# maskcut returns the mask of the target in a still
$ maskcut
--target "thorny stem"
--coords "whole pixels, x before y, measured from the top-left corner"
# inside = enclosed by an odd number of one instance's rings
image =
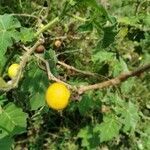
[[[150,68],[150,64],[147,64],[143,66],[138,68],[138,69],[135,70],[130,72],[120,74],[120,75],[114,78],[107,81],[106,81],[99,83],[91,85],[85,86],[81,86],[78,91],[79,94],[81,94],[89,90],[102,89],[108,87],[117,85],[126,80],[130,77],[137,76],[145,71],[149,70]]]
[[[68,69],[74,70],[75,71],[79,73],[81,73],[85,75],[95,76],[98,75],[98,74],[86,71],[81,70],[67,64],[63,62],[59,61],[57,63],[62,66]]]
[[[16,14],[14,13],[10,15],[14,16],[25,17],[29,17],[33,18],[38,19],[38,17],[34,15],[26,14]]]
[[[72,14],[71,16],[69,13],[70,16],[80,21],[85,22],[89,20],[84,18],[83,18]]]
[[[41,60],[45,65],[48,76],[48,79],[53,81],[62,83],[69,87],[71,90],[72,88],[72,86],[68,84],[65,82],[64,82],[61,80],[55,77],[51,72],[50,67],[48,61],[47,61],[43,58],[36,54],[34,55]]]
[[[59,21],[59,17],[57,17],[55,18],[43,27],[38,31],[35,33],[35,37],[37,37],[38,36],[49,28],[54,24]]]

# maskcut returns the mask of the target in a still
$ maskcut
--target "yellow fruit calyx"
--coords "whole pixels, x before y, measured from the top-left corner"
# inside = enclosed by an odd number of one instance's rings
[[[71,94],[68,88],[62,83],[60,83],[56,82],[56,83],[51,84],[48,88],[46,92],[46,101],[49,107],[56,110],[61,110],[65,108],[66,108],[67,104],[68,106],[70,96]]]
[[[16,77],[19,69],[20,67],[20,65],[15,63],[11,65],[8,69],[8,76],[12,79]]]

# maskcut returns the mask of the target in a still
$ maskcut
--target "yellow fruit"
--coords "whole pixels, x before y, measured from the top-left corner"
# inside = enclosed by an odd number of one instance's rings
[[[19,64],[15,64],[15,63],[11,65],[8,69],[8,75],[11,79],[16,77],[17,74],[20,66]]]
[[[57,110],[61,110],[63,109],[68,105],[70,96],[71,95],[69,89],[62,83],[56,83],[58,82],[51,84],[48,88],[46,92],[46,101],[49,107],[51,107],[53,109]]]

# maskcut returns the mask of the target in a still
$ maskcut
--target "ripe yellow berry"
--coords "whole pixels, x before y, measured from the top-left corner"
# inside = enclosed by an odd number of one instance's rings
[[[48,88],[46,92],[46,101],[49,107],[51,107],[53,109],[57,110],[61,110],[63,109],[68,105],[70,96],[71,95],[69,89],[62,83],[56,83],[58,82],[51,84]]]
[[[17,74],[20,67],[20,65],[19,64],[15,64],[15,63],[11,65],[8,69],[8,75],[11,79],[15,78]]]

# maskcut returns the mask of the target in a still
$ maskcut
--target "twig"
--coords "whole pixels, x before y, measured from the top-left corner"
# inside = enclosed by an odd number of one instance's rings
[[[137,76],[145,71],[150,69],[150,64],[148,64],[144,65],[144,66],[137,69],[133,71],[125,73],[123,73],[116,77],[107,81],[106,81],[99,83],[91,85],[86,86],[82,86],[78,89],[78,93],[81,94],[89,90],[102,89],[108,87],[117,85],[126,80],[130,77]]]
[[[96,76],[97,75],[98,77],[98,74],[86,71],[81,70],[67,64],[61,61],[58,61],[57,63],[62,66],[66,68],[77,72],[80,73],[85,74],[83,75]]]
[[[84,38],[86,40],[91,40],[91,38],[89,37],[84,37],[80,36],[82,37],[69,35],[68,37],[67,35],[65,36],[52,37],[51,40],[55,40],[59,39],[63,40],[71,38],[72,39],[76,40],[80,40]],[[96,37],[92,37],[92,40],[98,40],[98,38]],[[81,32],[80,34],[82,34]]]
[[[12,13],[14,14],[10,14],[14,16],[25,17],[29,17],[33,18],[38,19],[38,17],[34,15],[26,14],[18,14]]]
[[[43,58],[40,56],[36,54],[35,55],[36,57],[42,61],[45,65],[48,77],[48,79],[53,81],[58,82],[65,84],[68,88],[73,89],[73,87],[67,83],[55,77],[52,73],[50,69],[50,67],[48,61]]]

